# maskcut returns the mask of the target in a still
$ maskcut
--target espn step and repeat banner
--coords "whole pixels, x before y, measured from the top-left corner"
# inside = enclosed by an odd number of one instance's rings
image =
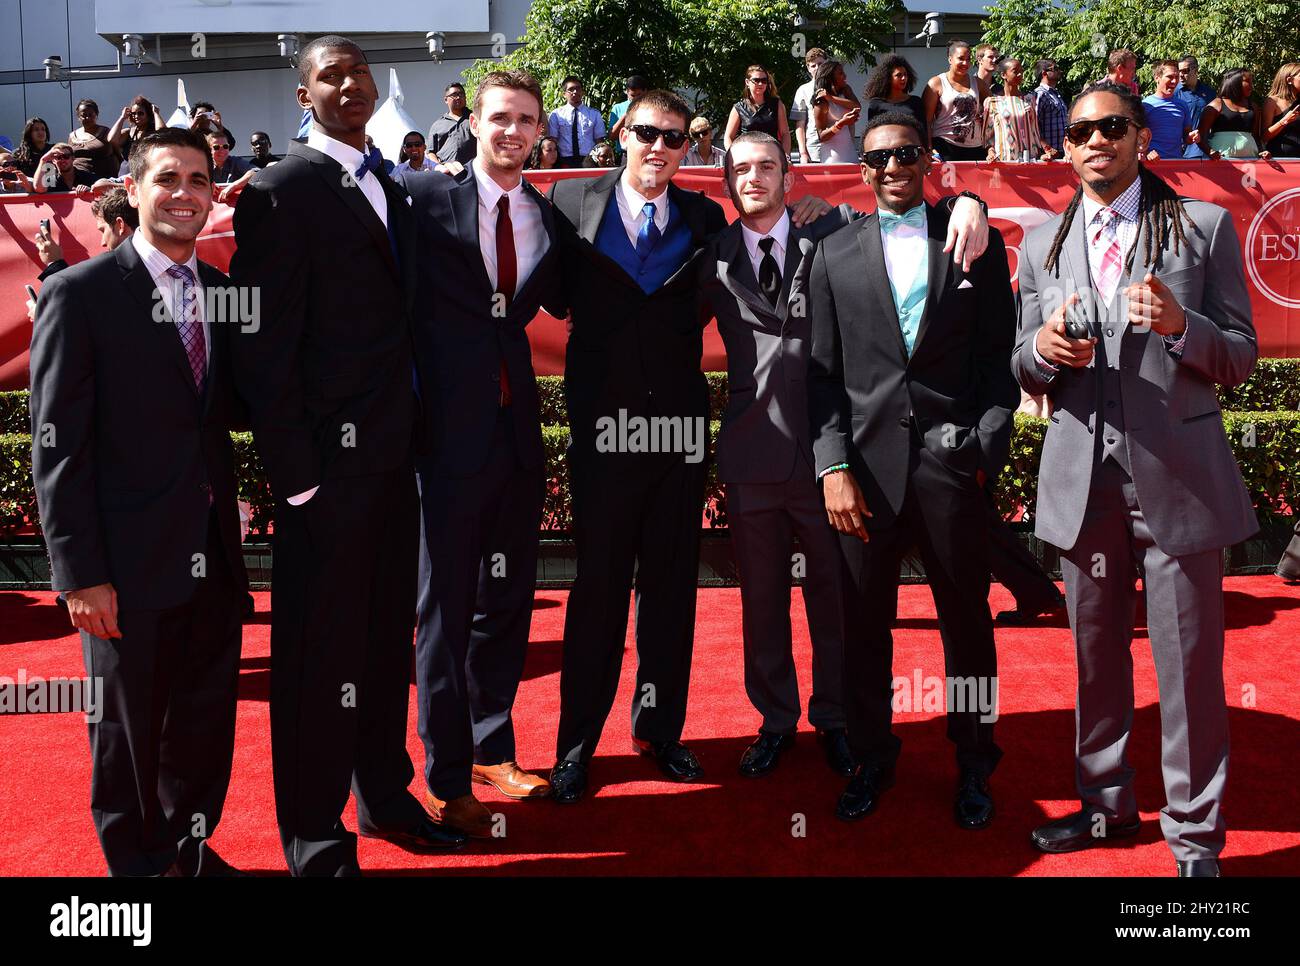
[[[1219,204],[1232,212],[1243,255],[1262,356],[1300,357],[1300,161],[1158,161],[1151,167],[1182,195]],[[33,239],[41,220],[47,218],[69,264],[100,254],[99,239],[87,201],[65,194],[0,197],[0,389],[25,388],[28,382],[28,348],[32,331],[25,309],[25,284],[40,290],[36,277],[42,268]],[[991,220],[1005,238],[1013,282],[1016,278],[1023,237],[1065,207],[1078,183],[1065,163],[1013,165],[969,162],[935,166],[927,183],[928,199],[971,189],[987,202]],[[797,166],[794,199],[810,192],[834,204],[846,202],[863,211],[874,209],[874,198],[854,165]],[[562,374],[566,331],[564,323],[542,313],[528,328],[538,374]],[[199,258],[225,270],[233,253],[232,208],[218,204],[198,245]],[[720,169],[682,169],[674,180],[683,188],[702,191],[718,201],[734,217]],[[714,326],[705,331],[704,370],[725,370],[725,356]],[[600,171],[528,172],[529,179],[544,192],[555,178],[599,176]]]

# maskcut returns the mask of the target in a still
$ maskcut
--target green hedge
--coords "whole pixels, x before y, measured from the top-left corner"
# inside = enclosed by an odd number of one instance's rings
[[[1282,412],[1225,412],[1224,426],[1260,517],[1286,516],[1300,506],[1300,411]],[[1047,421],[1017,413],[1009,460],[994,486],[995,501],[1009,519],[1021,508],[1033,508],[1038,484],[1038,463]],[[37,520],[37,508],[30,470],[31,438],[25,433],[0,434],[0,536]],[[554,425],[542,428],[547,464],[547,491],[543,519],[544,530],[570,531],[572,522],[568,473],[564,456],[568,443],[568,428]],[[252,532],[265,535],[274,510],[270,492],[250,434],[233,434],[240,497],[252,504]],[[702,520],[712,527],[726,527],[725,497],[714,463],[710,461]],[[716,439],[719,422],[710,422],[710,437]]]
[[[1235,389],[1218,388],[1220,401],[1224,411],[1285,411],[1300,410],[1300,359],[1261,358],[1248,381]],[[568,423],[563,391],[563,376],[542,376],[537,378],[540,401],[541,422],[545,426],[562,426]],[[0,433],[26,433],[30,431],[26,391],[0,392]],[[726,372],[706,372],[710,398],[710,420],[720,420],[727,401]]]

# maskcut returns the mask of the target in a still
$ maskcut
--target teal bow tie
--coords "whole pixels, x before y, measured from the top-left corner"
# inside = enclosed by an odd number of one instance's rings
[[[921,204],[914,207],[902,215],[898,215],[883,209],[879,211],[880,224],[882,232],[887,233],[893,232],[901,225],[905,225],[922,230],[925,226],[925,205]]]

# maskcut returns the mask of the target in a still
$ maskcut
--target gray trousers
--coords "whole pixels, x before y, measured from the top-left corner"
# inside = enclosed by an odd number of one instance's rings
[[[789,481],[773,484],[727,484],[727,514],[741,585],[745,687],[752,704],[762,717],[762,730],[775,734],[793,734],[800,718],[801,705],[793,658],[790,610],[792,577],[798,562],[794,558],[794,536],[798,537],[804,572],[803,593],[813,652],[812,689],[808,710],[808,721],[819,730],[845,727],[842,693],[843,643],[842,563],[834,531],[827,518],[819,485],[803,462]]]
[[[1161,830],[1177,860],[1216,858],[1225,843],[1225,822],[1220,807],[1227,775],[1228,728],[1222,669],[1224,642],[1221,551],[1213,550],[1176,557],[1164,553],[1153,542],[1128,474],[1111,460],[1104,460],[1096,471],[1079,538],[1061,560],[1070,622],[1076,642],[1078,669],[1076,767],[1079,792],[1084,804],[1124,821],[1138,814],[1127,750],[1134,712],[1132,643],[1137,594],[1133,579],[1141,566],[1150,643],[1158,680],[1162,740],[1161,759],[1167,803],[1161,812]]]

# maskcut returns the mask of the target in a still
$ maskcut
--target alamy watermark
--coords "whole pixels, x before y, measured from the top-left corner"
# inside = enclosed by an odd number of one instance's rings
[[[26,669],[19,668],[16,677],[0,676],[0,714],[83,713],[88,723],[98,723],[103,717],[103,677],[76,678],[28,676]]]
[[[601,453],[684,453],[686,463],[700,463],[704,459],[708,441],[705,417],[661,416],[629,416],[625,409],[619,409],[617,418],[603,415],[596,420],[596,450]]]

